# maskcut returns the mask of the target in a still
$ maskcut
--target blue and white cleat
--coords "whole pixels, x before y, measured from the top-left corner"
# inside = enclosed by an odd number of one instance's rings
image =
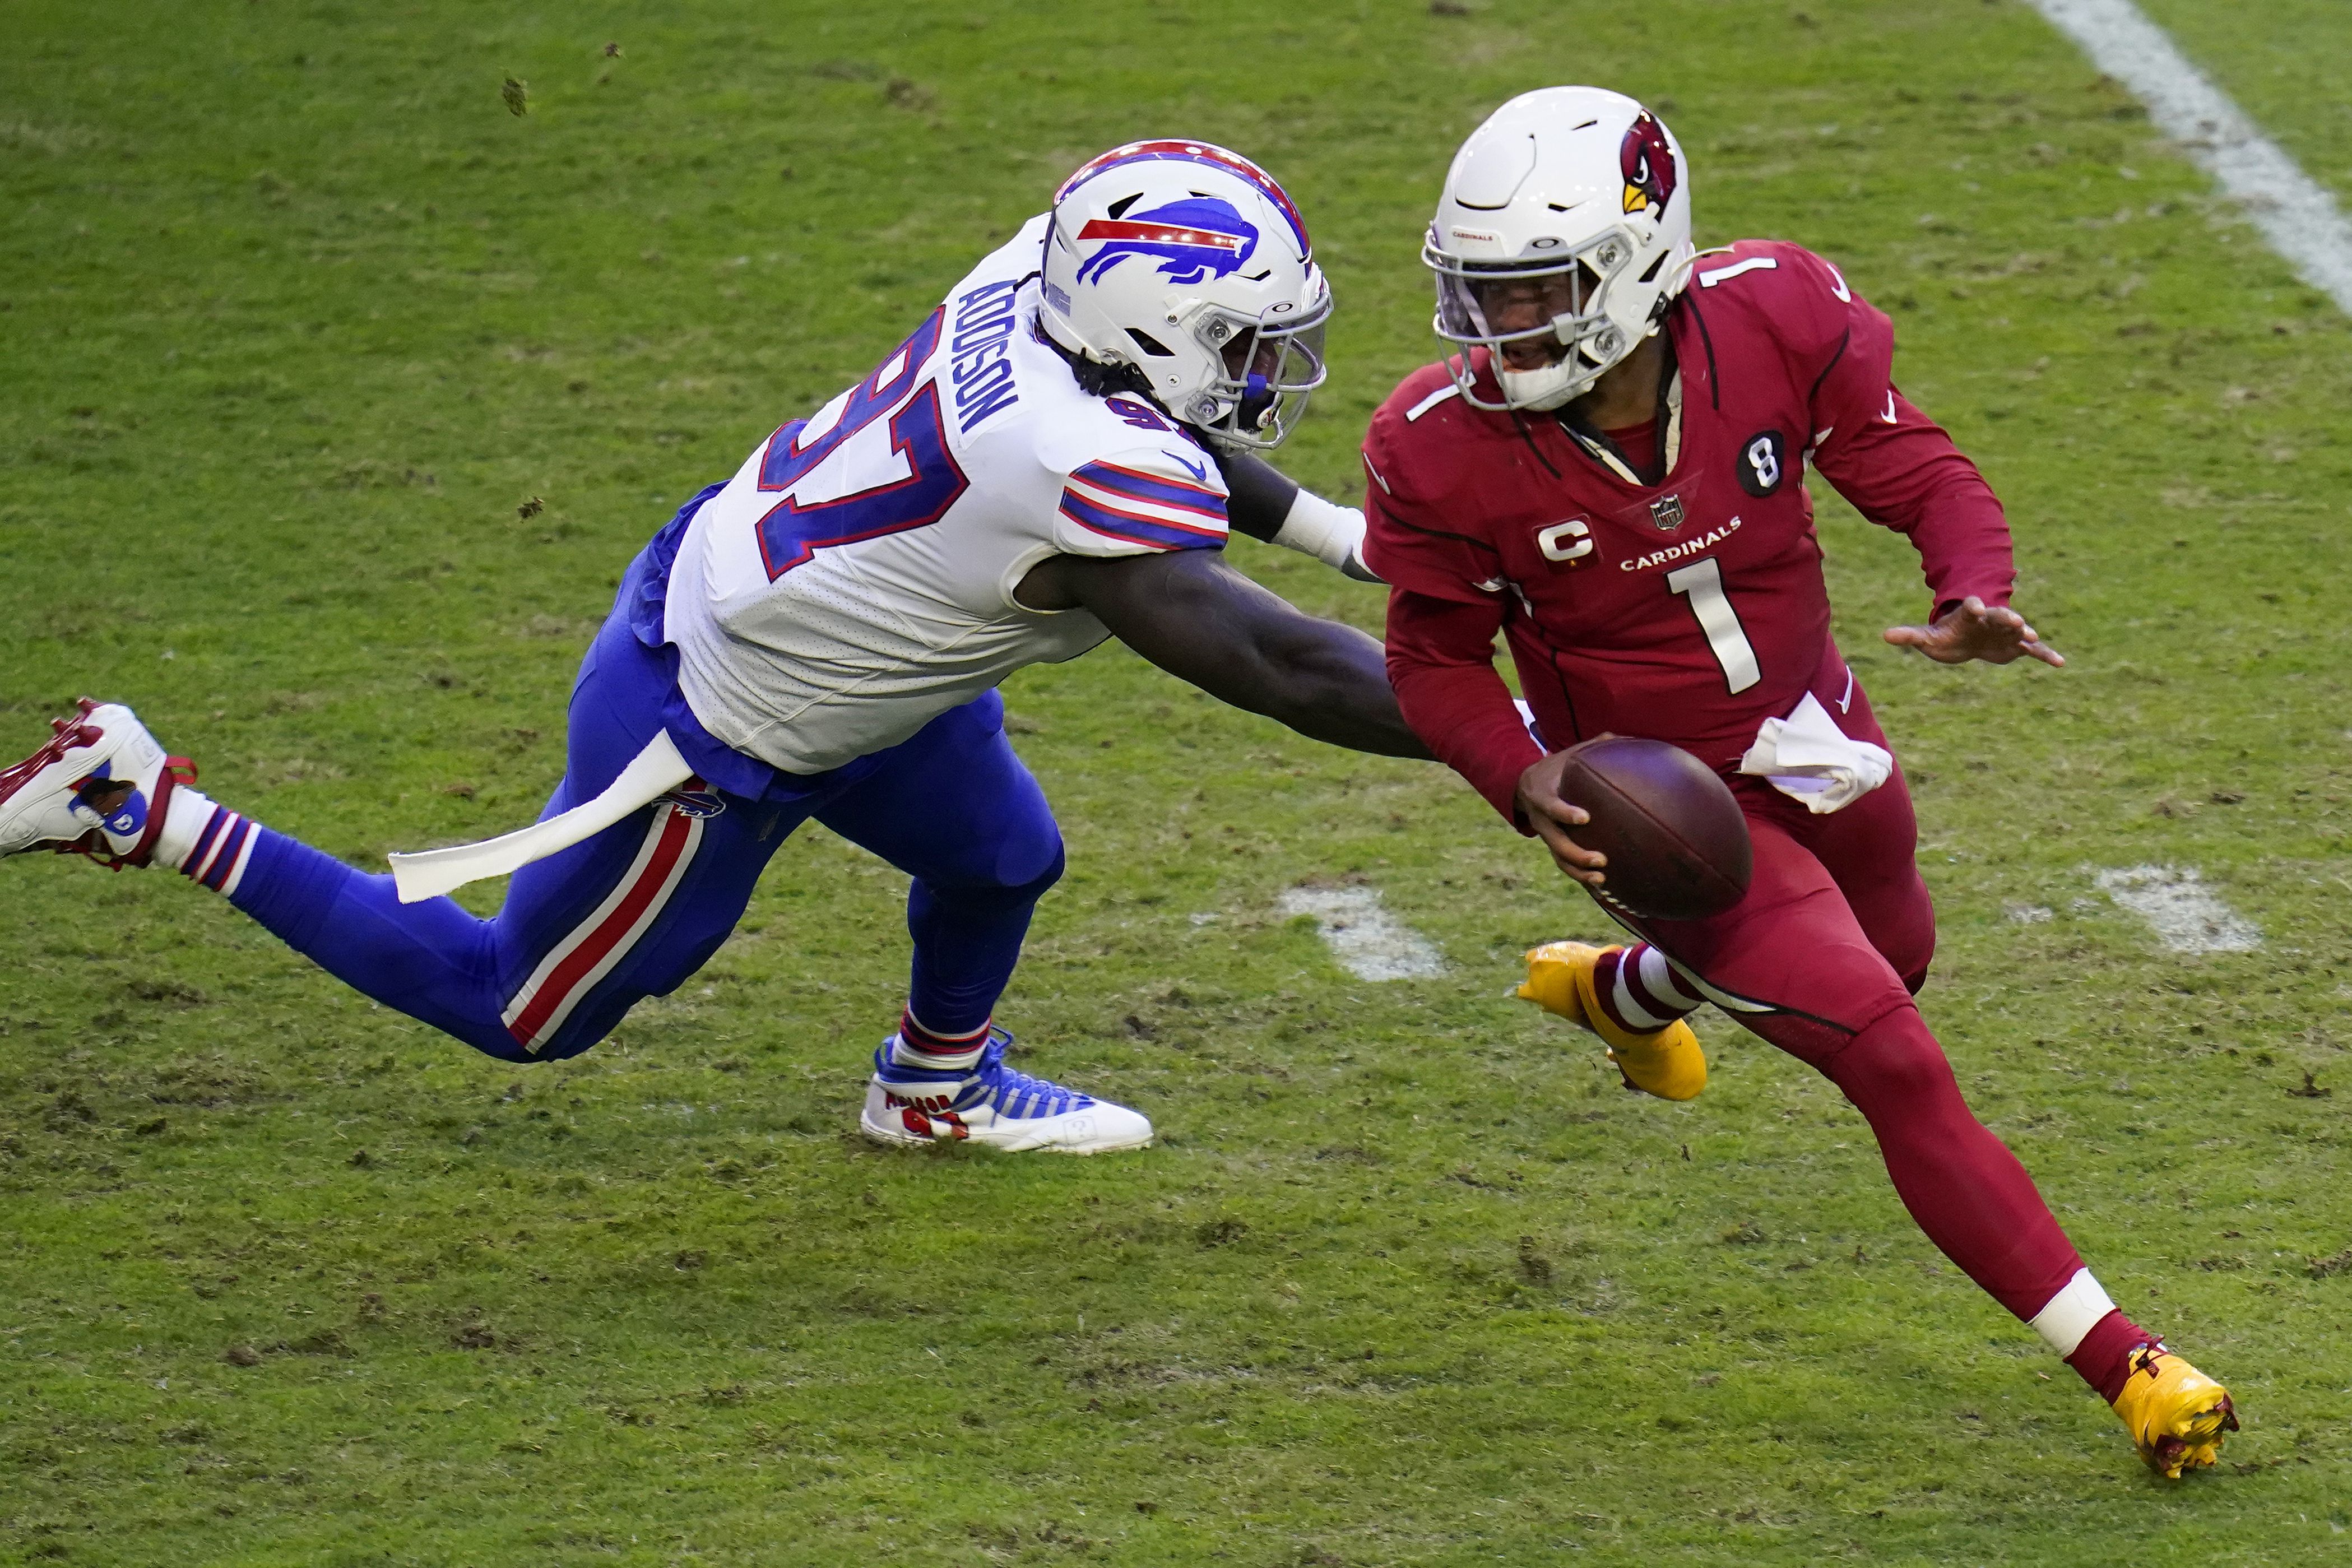
[[[129,708],[84,698],[71,718],[52,720],[53,737],[31,756],[0,773],[0,858],[40,849],[85,854],[111,867],[148,865],[163,827],[172,790],[178,782],[194,783],[196,770],[186,759],[168,756]]]
[[[926,1069],[898,1066],[890,1059],[895,1035],[877,1049],[860,1129],[874,1141],[897,1145],[967,1142],[1008,1152],[1041,1151],[1088,1154],[1143,1148],[1153,1140],[1151,1122],[1139,1112],[1006,1067],[1003,1058],[1012,1036],[993,1027],[978,1062],[969,1071]]]

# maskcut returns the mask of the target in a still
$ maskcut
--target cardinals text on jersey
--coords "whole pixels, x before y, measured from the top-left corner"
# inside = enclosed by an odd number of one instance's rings
[[[1892,328],[1826,261],[1793,244],[1746,241],[1703,260],[1664,325],[1681,380],[1667,472],[1643,484],[1553,415],[1482,411],[1457,395],[1444,368],[1431,365],[1407,379],[1377,414],[1366,443],[1370,564],[1395,586],[1425,601],[1494,606],[1546,741],[1556,748],[1609,731],[1671,741],[1720,768],[1734,768],[1765,718],[1787,715],[1809,690],[1829,704],[1851,698],[1847,673],[1829,637],[1829,605],[1802,468],[1808,457],[1867,516],[1912,536],[1938,604],[1972,593],[2004,603],[2011,585],[2009,539],[1997,500],[1943,432],[1891,387]],[[1391,652],[1412,623],[1391,607]],[[1500,760],[1487,793],[1507,800]]]

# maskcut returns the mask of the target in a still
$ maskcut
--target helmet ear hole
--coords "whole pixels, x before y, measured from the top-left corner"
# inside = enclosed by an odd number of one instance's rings
[[[1146,354],[1155,357],[1168,358],[1174,357],[1174,352],[1156,339],[1142,331],[1130,328],[1126,332]]]

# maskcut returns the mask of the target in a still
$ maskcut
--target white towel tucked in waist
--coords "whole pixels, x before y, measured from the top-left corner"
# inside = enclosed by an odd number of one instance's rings
[[[1885,748],[1845,736],[1816,697],[1809,692],[1787,719],[1766,719],[1740,764],[1740,773],[1766,777],[1771,784],[1818,815],[1835,812],[1884,784],[1892,775],[1894,758]]]

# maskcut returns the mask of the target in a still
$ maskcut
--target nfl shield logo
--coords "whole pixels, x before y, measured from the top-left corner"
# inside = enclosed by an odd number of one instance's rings
[[[1685,510],[1678,495],[1669,495],[1650,502],[1650,510],[1653,522],[1657,529],[1669,531],[1679,528],[1685,521]]]

